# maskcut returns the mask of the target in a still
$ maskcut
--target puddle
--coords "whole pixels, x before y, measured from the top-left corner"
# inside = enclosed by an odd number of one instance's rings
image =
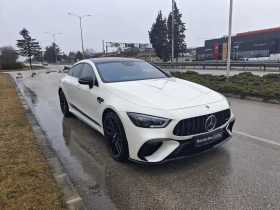
[[[116,208],[108,196],[106,191],[101,186],[99,182],[92,174],[99,174],[93,170],[95,170],[92,158],[80,148],[79,144],[75,143],[73,139],[71,123],[75,123],[80,120],[76,118],[70,119],[65,119],[61,113],[57,91],[58,83],[56,87],[52,81],[52,75],[48,81],[53,84],[51,86],[48,84],[42,86],[42,80],[45,80],[45,72],[39,72],[33,79],[28,73],[23,73],[23,79],[15,79],[15,80],[22,94],[25,98],[33,113],[36,117],[39,123],[59,157],[77,190],[85,202],[86,206],[91,209],[116,209]],[[88,169],[86,170],[92,170],[91,174],[88,174],[85,169],[85,165]],[[81,122],[81,127],[86,127]],[[102,174],[98,177],[101,177],[106,175]],[[12,74],[14,78],[16,73]],[[101,138],[103,137],[99,134],[97,134]]]

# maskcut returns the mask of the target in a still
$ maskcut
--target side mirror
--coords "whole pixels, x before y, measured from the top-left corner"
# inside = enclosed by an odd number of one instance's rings
[[[167,75],[172,76],[170,71],[166,70],[164,70],[166,74],[169,74]]]
[[[90,89],[93,88],[93,85],[95,82],[93,78],[94,77],[88,76],[84,77],[83,77],[78,80],[79,84],[85,85],[89,85]]]

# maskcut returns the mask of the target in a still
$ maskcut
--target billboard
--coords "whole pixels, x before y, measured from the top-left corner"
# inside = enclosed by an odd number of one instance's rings
[[[118,48],[116,47],[127,48],[152,48],[152,45],[151,44],[147,44],[133,43],[128,43],[112,42],[106,42],[106,47],[114,47]]]

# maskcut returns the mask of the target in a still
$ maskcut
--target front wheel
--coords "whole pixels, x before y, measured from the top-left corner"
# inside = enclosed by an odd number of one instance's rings
[[[117,161],[121,162],[127,160],[128,156],[128,146],[126,137],[124,129],[121,121],[117,114],[113,112],[110,112],[105,116],[103,125],[104,127],[104,133],[106,145],[111,156],[111,157]]]
[[[61,110],[63,114],[65,117],[69,117],[71,116],[71,112],[69,110],[68,104],[67,100],[63,91],[62,90],[59,92],[60,104]]]

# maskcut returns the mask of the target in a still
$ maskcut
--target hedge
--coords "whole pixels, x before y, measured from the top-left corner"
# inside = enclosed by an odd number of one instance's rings
[[[199,74],[196,72],[188,71],[184,73],[174,72],[172,76],[194,82],[200,84],[218,92],[226,94],[236,94],[243,98],[246,96],[250,96],[262,98],[266,101],[272,99],[280,100],[280,74],[270,74],[262,76],[254,75],[250,72],[246,72],[230,77],[230,82],[226,83],[226,76],[220,75],[221,76],[216,76],[208,74]]]
[[[4,70],[19,69],[23,69],[23,67],[22,63],[18,62],[14,63],[3,63],[1,64],[2,66],[3,71]]]

